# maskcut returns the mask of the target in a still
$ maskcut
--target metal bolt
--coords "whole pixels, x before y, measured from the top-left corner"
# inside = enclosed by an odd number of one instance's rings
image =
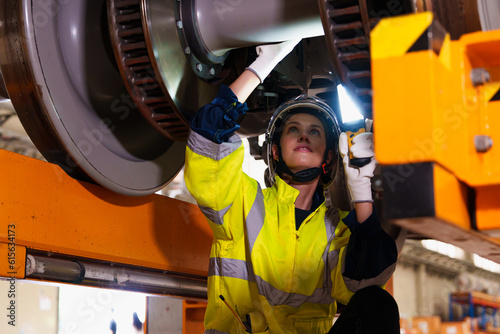
[[[474,87],[486,84],[490,81],[490,75],[488,71],[484,68],[474,68],[476,69],[472,69],[470,74],[472,83]]]
[[[187,47],[184,49],[184,53],[187,55],[191,54],[191,51],[189,47]]]
[[[201,72],[203,70],[203,66],[202,65],[198,63],[197,65],[196,63],[196,69]]]
[[[209,74],[213,76],[214,74],[215,76],[215,69],[214,68],[210,68],[209,70]]]
[[[493,144],[493,141],[491,137],[486,135],[476,135],[474,138],[475,147],[477,152],[481,153],[485,153],[490,150]]]
[[[36,262],[35,258],[31,255],[28,254],[26,260],[26,266],[25,275],[28,276],[29,276],[35,272],[36,266]]]
[[[182,21],[177,21],[176,24],[178,28],[178,29],[182,29],[183,27]]]

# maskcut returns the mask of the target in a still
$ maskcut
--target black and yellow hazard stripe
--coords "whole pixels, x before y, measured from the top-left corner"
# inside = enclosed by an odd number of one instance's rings
[[[493,102],[500,101],[500,85],[497,83],[493,83],[495,84],[489,84],[485,86],[487,87],[491,87],[490,89],[486,89],[487,99],[489,102]]]
[[[420,51],[425,50],[430,50],[434,51],[436,55],[440,54],[447,32],[445,30],[437,20],[433,19],[431,24],[425,29],[415,42],[407,51],[407,53]]]
[[[429,12],[406,15],[381,20],[373,30],[371,34],[371,55],[373,59],[377,59],[402,56],[408,53],[426,50],[431,50],[439,56],[445,48],[449,52],[450,37],[448,33],[434,17],[433,13]]]

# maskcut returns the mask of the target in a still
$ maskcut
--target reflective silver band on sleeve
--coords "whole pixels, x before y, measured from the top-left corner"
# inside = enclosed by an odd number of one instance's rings
[[[223,209],[218,211],[215,210],[204,206],[198,205],[203,214],[215,224],[220,225],[222,225],[224,221],[223,218],[226,212],[230,209],[231,205],[230,205]]]
[[[192,150],[195,153],[212,159],[218,161],[228,156],[239,148],[242,143],[241,139],[238,135],[234,134],[228,139],[228,142],[224,142],[220,144],[215,143],[208,139],[202,136],[194,131],[190,130],[187,144],[188,148]]]
[[[232,259],[226,258],[210,258],[209,263],[209,267],[208,276],[213,276],[228,277],[237,278],[249,281],[254,281],[253,269],[249,266],[247,262],[243,260]]]
[[[343,276],[344,281],[348,289],[353,292],[356,292],[366,287],[374,285],[380,286],[386,283],[390,278],[394,272],[397,262],[395,262],[378,275],[375,277],[368,279],[363,279],[359,281],[352,279]]]

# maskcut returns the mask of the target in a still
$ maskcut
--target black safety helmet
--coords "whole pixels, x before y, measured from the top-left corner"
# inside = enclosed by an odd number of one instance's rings
[[[325,188],[331,184],[335,176],[338,160],[338,149],[339,125],[335,114],[329,105],[317,98],[305,95],[301,95],[284,103],[277,108],[270,121],[265,135],[266,156],[268,167],[267,176],[268,186],[274,185],[276,173],[284,173],[290,175],[295,181],[302,182],[307,182],[314,179],[321,174],[320,181]],[[317,168],[312,168],[294,173],[290,171],[282,159],[280,143],[281,133],[286,122],[290,116],[299,113],[307,113],[316,116],[322,123],[325,131],[326,139],[326,149],[324,155],[324,165]],[[279,162],[273,159],[272,148],[273,144],[277,144],[280,157]],[[326,158],[330,149],[333,153],[333,157],[330,163],[326,165]]]

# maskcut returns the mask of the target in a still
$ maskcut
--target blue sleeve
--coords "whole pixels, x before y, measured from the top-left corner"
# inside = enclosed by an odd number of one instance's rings
[[[377,213],[374,208],[372,213],[362,224],[357,221],[355,210],[352,210],[343,220],[352,233],[346,250],[344,276],[357,281],[374,278],[396,262],[398,254],[396,245],[394,240],[381,228]]]
[[[191,129],[205,138],[217,143],[227,142],[229,137],[241,127],[237,122],[238,117],[245,114],[248,109],[246,103],[240,103],[235,95],[229,87],[222,85],[217,97],[210,103],[202,107],[195,115],[191,121]]]

